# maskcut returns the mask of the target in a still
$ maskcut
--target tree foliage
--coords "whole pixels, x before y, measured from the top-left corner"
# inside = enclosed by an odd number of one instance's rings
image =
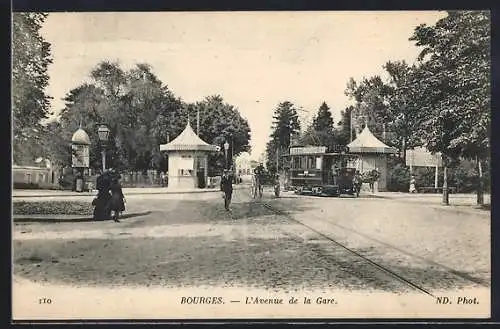
[[[422,25],[416,28],[411,40],[422,48],[419,58],[421,62],[417,74],[419,83],[414,86],[417,91],[422,119],[418,131],[423,137],[430,151],[442,152],[449,157],[484,158],[488,156],[490,145],[489,139],[490,131],[490,111],[491,107],[490,92],[490,14],[486,11],[449,11],[447,17],[440,20],[433,26]]]
[[[317,146],[331,146],[337,143],[336,137],[337,133],[335,127],[334,122],[331,111],[326,102],[323,102],[309,127],[307,127],[306,131],[302,134],[301,139],[301,143],[306,145]]]
[[[490,115],[491,107],[490,84],[490,13],[485,11],[450,11],[447,16],[441,19],[434,26],[422,25],[418,26],[410,38],[421,50],[416,64],[409,66],[403,61],[388,62],[383,66],[389,77],[389,81],[383,81],[377,76],[365,78],[359,84],[351,78],[346,89],[346,94],[355,101],[354,116],[359,122],[359,117],[368,116],[367,123],[374,134],[380,138],[380,127],[386,128],[391,134],[383,141],[392,146],[396,146],[401,150],[400,154],[404,161],[404,150],[416,146],[423,146],[432,152],[441,152],[448,167],[456,167],[465,159],[480,160],[483,165],[488,166],[490,147]],[[450,179],[460,186],[460,175],[450,170]],[[402,171],[401,164],[398,164],[393,170]],[[457,167],[457,173],[468,171]]]
[[[270,136],[270,139],[266,146],[266,155],[267,161],[266,166],[269,171],[276,172],[276,158],[278,158],[278,163],[279,169],[282,169],[284,165],[286,165],[284,157],[281,155],[287,155],[292,139],[296,139],[300,133],[300,123],[295,105],[288,101],[278,104],[274,112],[272,128],[272,132]]]
[[[352,77],[349,81],[345,93],[349,98],[355,102],[352,109],[353,127],[358,133],[367,125],[368,127],[377,138],[382,139],[384,132],[388,125],[393,119],[392,114],[387,104],[387,101],[391,94],[392,90],[382,79],[379,75],[368,78],[363,78],[361,82],[356,82]]]
[[[106,123],[111,131],[111,141],[106,147],[107,165],[124,170],[143,171],[149,169],[166,170],[166,158],[159,150],[159,145],[172,140],[183,131],[189,117],[192,127],[196,130],[196,112],[200,112],[200,137],[208,143],[219,145],[227,140],[233,144],[231,148],[236,155],[249,149],[250,129],[246,120],[242,118],[235,107],[224,102],[220,96],[211,96],[197,103],[189,104],[176,97],[160,80],[152,71],[148,64],[139,64],[125,72],[117,62],[102,61],[91,72],[92,81],[72,89],[65,98],[66,106],[61,112],[59,122],[52,124],[59,137],[50,145],[54,159],[62,165],[68,165],[70,160],[65,147],[60,147],[61,140],[67,146],[73,133],[81,126],[88,134],[92,142],[90,153],[91,168],[98,168],[102,166],[100,154],[103,146],[99,141],[97,131],[99,123]],[[217,155],[211,158],[211,163],[215,164],[222,156]]]
[[[349,144],[350,142],[356,138],[356,134],[354,129],[351,125],[351,114],[354,109],[354,106],[350,106],[343,110],[342,110],[340,114],[341,120],[337,124],[337,143],[340,145],[345,146]],[[352,140],[351,139],[352,136]]]
[[[14,162],[19,163],[30,162],[42,152],[38,146],[42,138],[43,128],[40,121],[49,115],[50,99],[45,90],[48,84],[47,68],[52,61],[50,50],[50,44],[43,39],[40,33],[41,26],[48,15],[44,13],[13,13],[12,36],[12,112],[13,134],[13,154]]]

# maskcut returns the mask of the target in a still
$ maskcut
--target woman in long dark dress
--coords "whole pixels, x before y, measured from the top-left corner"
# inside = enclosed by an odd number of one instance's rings
[[[106,172],[97,177],[96,187],[98,191],[97,197],[93,200],[92,204],[95,208],[94,209],[94,220],[100,221],[105,220],[109,220],[111,217],[111,211],[109,208],[111,197],[110,190],[111,178],[108,172]]]
[[[124,197],[119,179],[121,178],[118,176],[113,178],[113,180],[110,186],[111,194],[110,210],[113,212],[112,217],[115,222],[119,222],[119,217],[121,212],[125,211],[125,206]]]

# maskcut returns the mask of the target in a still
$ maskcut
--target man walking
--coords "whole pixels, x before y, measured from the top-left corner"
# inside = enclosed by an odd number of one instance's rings
[[[226,211],[230,211],[230,205],[232,197],[233,188],[232,184],[233,179],[229,173],[229,169],[224,169],[223,176],[222,174],[221,181],[221,190],[223,191],[224,195],[225,207]]]

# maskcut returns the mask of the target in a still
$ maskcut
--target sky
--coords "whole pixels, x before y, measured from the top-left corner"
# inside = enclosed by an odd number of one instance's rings
[[[51,45],[53,61],[48,70],[50,81],[46,92],[53,97],[52,110],[57,114],[64,106],[63,97],[72,89],[89,80],[90,70],[103,60],[118,61],[125,70],[138,63],[149,63],[152,70],[175,95],[188,102],[200,101],[207,96],[218,94],[228,103],[236,106],[249,123],[251,132],[252,159],[258,159],[264,151],[271,131],[273,111],[280,102],[289,101],[304,109],[298,113],[303,121],[310,121],[323,101],[328,104],[336,121],[340,120],[340,112],[352,102],[344,93],[350,76],[357,80],[377,74],[383,75],[383,65],[390,60],[403,60],[413,64],[420,50],[409,40],[416,26],[423,23],[432,25],[446,14],[437,11],[333,12],[192,12],[50,13],[42,29],[42,35]]]

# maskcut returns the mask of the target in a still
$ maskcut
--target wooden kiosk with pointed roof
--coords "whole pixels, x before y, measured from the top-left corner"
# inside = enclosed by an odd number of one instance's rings
[[[358,154],[359,156],[350,166],[354,167],[362,173],[368,172],[377,169],[380,174],[380,177],[378,181],[378,191],[386,191],[387,187],[387,155],[397,153],[396,149],[388,146],[374,136],[367,126],[361,132],[354,141],[347,145],[351,154]]]
[[[207,186],[208,176],[208,156],[209,152],[217,152],[217,147],[209,144],[202,140],[192,129],[188,120],[186,127],[174,140],[169,143],[160,145],[160,150],[168,153],[168,187],[175,189],[183,189],[202,188]]]

